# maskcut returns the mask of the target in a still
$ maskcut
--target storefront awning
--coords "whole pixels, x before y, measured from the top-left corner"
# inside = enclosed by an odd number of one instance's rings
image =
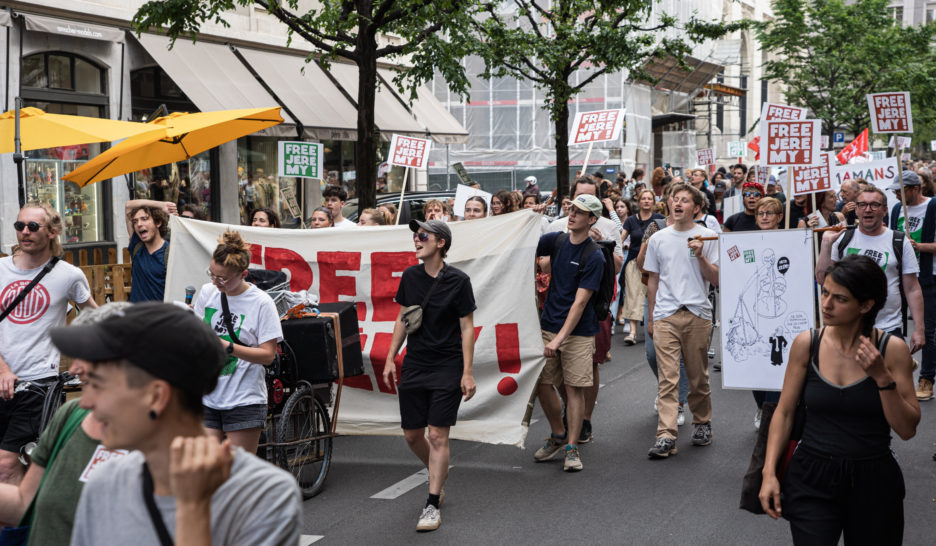
[[[417,90],[417,98],[410,107],[418,122],[425,126],[431,138],[438,144],[466,143],[468,138],[468,132],[435,97],[427,87],[421,85]],[[393,86],[394,71],[387,69],[378,69],[379,76],[390,86]],[[408,97],[404,96],[402,100],[406,101]]]
[[[226,45],[200,41],[195,43],[183,38],[178,39],[169,51],[169,38],[151,34],[141,34],[138,39],[140,43],[159,65],[172,79],[192,102],[203,112],[220,110],[270,107],[277,106],[276,101],[264,88]],[[283,111],[284,124],[265,130],[264,134],[279,136],[295,135],[294,120]]]
[[[656,83],[648,82],[656,88],[693,95],[704,85],[708,83],[720,72],[725,68],[721,65],[708,62],[689,56],[684,57],[684,62],[691,70],[687,70],[679,66],[678,60],[670,54],[662,59],[654,59],[649,61],[644,65],[643,69],[657,80]]]
[[[353,105],[331,81],[318,65],[313,62],[306,63],[304,57],[243,48],[236,48],[251,67],[298,119],[304,128],[304,137],[321,140],[355,140],[357,135],[356,126],[357,113]]]
[[[377,90],[375,100],[375,124],[380,130],[382,139],[389,140],[393,133],[410,136],[425,137],[427,130],[425,126],[418,122],[415,118],[392,92],[384,86],[380,86]],[[356,65],[334,62],[329,66],[328,70],[335,78],[344,90],[352,97],[357,98],[358,80],[358,69]]]
[[[30,14],[18,13],[18,15],[24,17],[26,31],[41,32],[77,38],[122,43],[125,38],[124,32],[116,28],[107,27],[80,22]]]

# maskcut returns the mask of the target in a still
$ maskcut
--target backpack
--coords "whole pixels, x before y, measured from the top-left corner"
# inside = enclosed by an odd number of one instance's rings
[[[610,240],[595,242],[589,236],[582,250],[579,259],[579,266],[575,277],[576,281],[580,280],[583,274],[586,261],[595,251],[603,252],[604,264],[599,288],[594,292],[588,304],[594,309],[598,322],[605,320],[609,315],[611,303],[614,299],[616,279],[614,260],[614,254],[615,242]],[[560,248],[569,238],[569,233],[561,233],[556,239],[550,258],[554,260]]]
[[[901,308],[903,331],[905,335],[907,332],[907,303],[902,280],[902,260],[904,241],[907,235],[902,231],[892,230],[892,249],[895,257],[899,280],[898,284],[901,301]],[[853,237],[856,228],[852,229],[846,229],[840,239],[837,247],[839,252],[840,258],[844,256],[848,245]]]

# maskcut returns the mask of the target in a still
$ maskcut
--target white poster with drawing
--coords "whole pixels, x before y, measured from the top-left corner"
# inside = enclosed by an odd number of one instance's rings
[[[725,233],[720,236],[719,300],[722,350],[722,388],[767,390],[780,391],[782,385],[791,344],[798,334],[813,327],[815,322],[814,272],[811,230],[776,230],[770,231],[736,232]]]

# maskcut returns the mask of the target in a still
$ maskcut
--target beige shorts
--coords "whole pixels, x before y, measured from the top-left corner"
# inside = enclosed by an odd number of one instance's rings
[[[559,346],[559,357],[547,357],[546,363],[538,382],[557,386],[564,382],[567,386],[580,387],[590,387],[593,383],[593,354],[595,350],[595,336],[570,336]],[[555,333],[541,330],[543,343],[547,344],[556,337]]]

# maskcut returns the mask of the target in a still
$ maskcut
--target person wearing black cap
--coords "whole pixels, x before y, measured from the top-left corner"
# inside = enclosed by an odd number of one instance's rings
[[[301,494],[292,476],[242,449],[231,450],[229,442],[220,443],[204,432],[201,397],[213,391],[227,356],[212,330],[190,311],[176,305],[150,302],[137,304],[95,324],[52,329],[52,342],[66,355],[85,361],[88,372],[80,403],[102,426],[101,442],[106,448],[136,450],[108,465],[107,471],[94,474],[85,486],[78,504],[71,541],[72,545],[129,544],[140,546],[167,544],[296,544],[301,530]]]
[[[452,234],[448,225],[438,220],[423,222],[412,220],[409,225],[412,232],[417,258],[424,263],[410,267],[403,272],[395,300],[402,307],[393,328],[392,341],[382,373],[384,383],[390,389],[397,384],[402,426],[407,444],[429,470],[429,497],[417,523],[417,531],[433,531],[441,525],[440,507],[449,464],[449,430],[455,424],[462,395],[467,402],[475,395],[476,387],[472,373],[474,342],[473,313],[476,307],[469,275],[443,262],[452,243]],[[409,340],[398,378],[395,358],[405,340]],[[413,316],[416,306],[421,310],[420,320]]]

